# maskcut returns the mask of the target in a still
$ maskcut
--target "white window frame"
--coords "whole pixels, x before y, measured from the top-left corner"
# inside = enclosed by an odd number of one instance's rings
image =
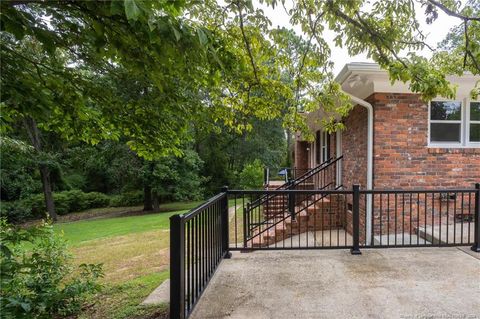
[[[480,142],[470,141],[470,128],[471,124],[480,124],[480,120],[471,120],[471,113],[471,102],[480,103],[480,100],[470,100],[469,102],[468,100],[468,105],[466,113],[466,124],[467,122],[466,129],[466,136],[467,144],[470,145],[474,147],[480,147]]]
[[[427,146],[434,148],[465,148],[480,147],[480,142],[470,142],[470,124],[480,124],[480,121],[470,121],[470,104],[471,100],[468,98],[464,98],[462,99],[451,100],[445,99],[434,99],[433,102],[457,102],[461,103],[461,120],[431,120],[431,102],[428,103],[428,127]],[[460,142],[431,142],[431,123],[455,123],[460,124]],[[474,102],[478,102],[476,99]]]
[[[321,153],[320,151],[321,157],[321,163],[323,163],[327,161],[328,159],[326,158],[328,153],[328,148],[327,150],[328,144],[328,140],[327,142],[328,135],[327,131],[323,130],[321,132],[321,144],[320,142],[321,148]]]

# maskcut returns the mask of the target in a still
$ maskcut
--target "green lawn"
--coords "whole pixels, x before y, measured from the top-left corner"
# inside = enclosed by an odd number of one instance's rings
[[[169,228],[169,218],[171,215],[185,212],[199,205],[202,202],[178,202],[176,203],[169,203],[159,206],[162,212],[137,216],[132,216],[113,218],[109,218],[91,219],[72,222],[59,223],[54,226],[54,229],[59,232],[64,232],[66,238],[71,246],[76,246],[84,242],[104,238],[123,235]],[[135,206],[134,210],[139,209]]]
[[[102,281],[104,288],[100,294],[91,298],[88,305],[78,318],[103,318],[107,319],[146,318],[167,318],[168,305],[143,306],[139,305],[156,287],[169,277],[169,217],[175,214],[184,213],[202,202],[191,202],[189,203],[172,203],[161,206],[161,211],[168,211],[158,213],[121,217],[106,217],[54,224],[54,229],[58,232],[63,234],[68,243],[76,264],[89,263],[102,263],[105,275]],[[131,211],[139,211],[138,207],[132,207]],[[94,216],[100,215],[96,212],[89,212]],[[228,204],[233,207],[233,201]]]
[[[198,206],[199,202],[190,203],[172,203],[161,207],[162,211],[169,210],[175,211],[123,217],[99,218],[55,224],[54,228],[57,232],[62,233],[67,241],[74,258],[75,264],[79,265],[83,263],[102,263],[105,275],[101,282],[104,286],[100,294],[93,296],[79,318],[103,318],[107,319],[146,318],[163,318],[167,316],[168,305],[143,306],[139,305],[156,287],[169,277],[169,219],[172,215],[186,212],[193,207]],[[133,207],[132,211],[137,211],[139,207]]]
[[[59,232],[63,232],[65,237],[71,246],[77,246],[85,242],[105,238],[126,235],[136,233],[145,232],[169,228],[169,217],[175,214],[186,212],[186,210],[172,212],[152,214],[137,216],[121,217],[89,220],[66,223],[56,224],[53,228]]]

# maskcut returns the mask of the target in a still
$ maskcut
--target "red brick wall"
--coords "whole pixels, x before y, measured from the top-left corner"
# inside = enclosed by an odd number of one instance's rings
[[[362,106],[357,105],[344,120],[347,129],[342,132],[342,147],[343,153],[342,176],[342,183],[347,189],[351,189],[352,185],[358,183],[364,188],[366,187],[367,157],[367,123],[368,119],[367,114],[367,110]]]
[[[351,190],[353,184],[360,184],[362,188],[366,188],[367,158],[367,134],[368,114],[367,110],[363,106],[357,105],[344,120],[347,129],[342,132],[342,149],[343,153],[342,168],[342,183],[347,190]],[[364,243],[365,237],[365,200],[360,201],[360,241]],[[348,234],[352,234],[352,221],[351,210],[346,213],[346,223],[345,228]],[[346,201],[348,206],[352,205],[352,197],[348,195]]]
[[[480,149],[444,149],[427,147],[428,143],[428,105],[420,100],[418,95],[409,94],[375,93],[367,99],[374,107],[374,188],[403,189],[423,188],[428,189],[461,188],[472,188],[474,183],[480,181]],[[421,195],[413,194],[411,204],[408,193],[406,199],[398,195],[398,207],[394,206],[394,195],[383,196],[381,209],[379,196],[374,197],[374,233],[414,233],[417,228],[426,225],[452,223],[456,214],[472,214],[470,206],[462,206],[460,197],[455,200],[446,201],[441,199],[440,194],[430,195]]]
[[[418,95],[409,94],[376,93],[368,98],[374,109],[374,188],[438,188],[473,187],[473,183],[480,182],[480,148],[460,149],[450,149],[428,148],[428,105],[420,100]]]
[[[294,166],[299,169],[304,169],[309,168],[308,157],[308,153],[307,148],[309,147],[309,143],[308,142],[300,141],[296,141],[295,143],[294,162]]]

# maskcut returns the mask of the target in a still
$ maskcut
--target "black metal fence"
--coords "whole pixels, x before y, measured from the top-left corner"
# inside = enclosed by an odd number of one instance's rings
[[[175,215],[170,218],[170,280],[170,318],[186,318],[190,314],[222,259],[230,256],[228,250],[228,202],[226,192],[222,192],[205,203],[186,214]]]
[[[272,232],[273,227],[277,226],[281,221],[285,221],[288,215],[295,221],[298,212],[302,216],[302,212],[306,213],[310,206],[314,205],[321,198],[312,198],[308,204],[303,195],[297,196],[291,192],[289,193],[261,191],[249,192],[248,198],[242,198],[243,208],[243,218],[240,223],[244,225],[242,237],[245,242],[245,245],[252,244],[259,246],[258,240],[263,241],[256,235],[262,232],[267,231]],[[334,190],[341,187],[341,182],[337,177],[338,169],[343,157],[341,156],[337,158],[332,158],[316,167],[273,189],[277,191],[282,190]],[[234,190],[231,194],[235,196],[234,200],[238,199]],[[252,237],[257,238],[252,242]],[[300,209],[297,205],[303,205]],[[238,240],[238,234],[234,236]]]
[[[317,249],[337,248],[350,249],[352,254],[360,254],[362,248],[420,247],[471,245],[473,251],[480,252],[480,184],[476,184],[475,188],[467,189],[429,190],[361,190],[358,184],[347,190],[332,189],[244,190],[225,190],[188,214],[171,216],[171,318],[184,318],[189,315],[222,259],[230,257],[229,250]],[[247,213],[246,207],[260,198],[275,198],[273,213],[263,202]],[[251,228],[252,218],[257,222],[256,228]]]
[[[478,221],[480,196],[478,188],[438,190],[362,190],[356,185],[349,190],[330,189],[302,190],[276,190],[268,191],[246,190],[232,190],[227,193],[235,209],[232,213],[230,232],[230,250],[257,249],[262,250],[279,249],[344,248],[353,248],[352,252],[358,252],[360,248],[395,247],[413,247],[473,245],[479,241]],[[268,198],[259,205],[253,206],[258,198]]]

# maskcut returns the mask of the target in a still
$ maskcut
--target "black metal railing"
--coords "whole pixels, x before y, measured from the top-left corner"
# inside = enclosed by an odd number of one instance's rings
[[[315,168],[301,168],[293,167],[295,168],[285,167],[276,167],[278,168],[264,167],[264,185],[269,185],[273,181],[281,181],[287,185],[288,181],[297,179]],[[331,160],[330,158],[327,162]]]
[[[262,230],[269,229],[262,226],[278,224],[279,220],[286,218],[285,213],[295,220],[296,216],[294,212],[296,206],[305,200],[302,196],[296,198],[294,194],[290,193],[287,198],[284,194],[256,194],[256,196],[250,196],[244,209],[244,225],[246,225],[243,237],[245,240],[249,240],[253,237],[259,236]],[[338,179],[337,164],[342,160],[343,156],[336,158],[331,158],[320,165],[302,174],[295,179],[276,188],[275,190],[304,189],[316,189],[320,190],[333,189],[337,189],[341,187],[341,183]],[[283,207],[287,203],[289,207]]]
[[[360,220],[362,227],[360,227],[360,246],[373,247],[450,246],[467,245],[475,244],[475,237],[478,241],[478,214],[480,197],[478,188],[473,189],[419,190],[360,190]],[[371,206],[369,213],[367,204]]]
[[[347,202],[351,201],[352,191],[330,189],[328,190],[274,190],[268,191],[246,190],[233,190],[229,191],[230,202],[237,207],[231,220],[238,221],[231,228],[230,249],[269,249],[326,248],[347,248],[352,246],[351,235],[346,233],[343,226],[347,221],[345,212],[348,208]],[[265,210],[265,206],[260,206],[248,212],[244,209],[252,199],[257,197],[261,194],[277,197],[277,202],[270,204],[275,206],[276,211],[272,213],[273,206],[269,206],[269,211]]]
[[[230,257],[230,251],[237,250],[350,248],[352,254],[361,254],[362,248],[419,247],[433,247],[471,245],[473,251],[480,253],[480,184],[476,184],[474,189],[363,190],[357,185],[348,190],[319,189],[257,190],[228,190],[224,188],[221,193],[188,213],[171,217],[170,256],[171,300],[170,304],[171,318],[186,318],[192,311],[222,259]],[[262,205],[256,208],[254,212],[271,223],[260,223],[257,231],[262,234],[255,237],[249,236],[245,206],[261,196],[279,196],[285,200],[278,203],[282,213],[276,218],[266,218]],[[292,197],[296,199],[293,210],[287,199]]]
[[[336,184],[340,184],[340,181],[337,181],[337,163],[343,159],[343,155],[337,158],[331,158],[318,166],[300,175],[295,179],[289,181],[275,188],[274,190],[303,188],[324,189],[329,185]],[[247,210],[253,209],[263,204],[275,196],[261,195],[249,202],[250,207]]]
[[[229,191],[229,198],[237,207],[232,218],[236,221],[232,237],[230,249],[338,248],[352,247],[352,253],[358,253],[360,248],[395,247],[413,247],[473,245],[480,241],[478,226],[480,188],[471,189],[371,190],[362,190],[356,185],[350,190],[331,189],[313,190],[286,190],[256,191],[233,190]],[[269,211],[262,205],[248,211],[249,203],[259,196],[270,196],[278,200],[272,204],[276,211]]]
[[[175,215],[170,218],[170,279],[170,293],[171,297],[170,310],[170,318],[186,318],[190,314],[220,262],[224,258],[229,257],[228,246],[228,204],[226,190],[186,214]]]

